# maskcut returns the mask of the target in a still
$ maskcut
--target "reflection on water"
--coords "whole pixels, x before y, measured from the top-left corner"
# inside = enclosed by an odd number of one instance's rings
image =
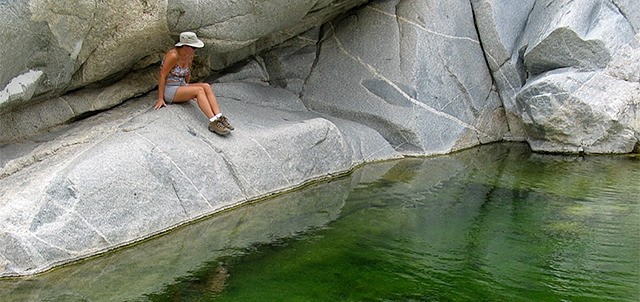
[[[0,297],[13,301],[640,301],[640,159],[632,156],[573,157],[531,154],[525,146],[517,144],[497,144],[473,149],[451,155],[424,159],[408,159],[365,166],[346,177],[227,212],[133,247],[32,278],[0,281]]]

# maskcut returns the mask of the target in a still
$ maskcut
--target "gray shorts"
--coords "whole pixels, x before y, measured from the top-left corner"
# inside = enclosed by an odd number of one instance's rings
[[[180,86],[178,85],[165,85],[164,95],[164,99],[166,104],[170,104],[173,103],[175,95],[177,90]]]

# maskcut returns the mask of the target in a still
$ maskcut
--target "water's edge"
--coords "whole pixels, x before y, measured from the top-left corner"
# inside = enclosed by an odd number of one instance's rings
[[[555,161],[559,163],[585,160],[577,156],[566,156],[531,154],[526,144],[512,143],[501,143],[481,146],[450,154],[423,158],[411,158],[373,163],[358,166],[338,176],[310,181],[293,189],[277,193],[216,213],[131,245],[54,269],[38,275],[0,280],[0,295],[18,301],[29,301],[50,299],[59,300],[126,301],[139,299],[143,295],[161,292],[169,285],[178,282],[204,267],[217,267],[216,259],[244,254],[250,247],[268,244],[324,228],[341,217],[358,210],[351,205],[345,209],[345,201],[354,190],[366,192],[362,184],[373,183],[384,186],[386,181],[408,181],[420,183],[423,191],[435,190],[457,176],[470,170],[481,174],[491,170],[502,171],[505,157],[510,157],[510,161],[531,160]],[[554,195],[565,196],[576,184],[567,183],[563,184],[547,184]],[[426,160],[430,162],[428,175],[417,175],[412,172]],[[606,176],[594,176],[594,181],[606,180]],[[599,157],[587,157],[586,160],[597,160]]]

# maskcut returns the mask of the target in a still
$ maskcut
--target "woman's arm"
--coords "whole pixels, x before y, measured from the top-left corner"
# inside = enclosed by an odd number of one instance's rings
[[[178,56],[174,50],[170,50],[165,56],[163,60],[163,64],[162,64],[158,81],[158,94],[157,101],[154,107],[156,110],[167,105],[164,100],[164,94],[166,79],[168,75],[175,66],[177,62]]]
[[[193,60],[193,57],[191,57],[191,59],[188,65],[189,71],[190,72],[186,75],[185,79],[186,83],[190,83],[191,76],[191,72]]]

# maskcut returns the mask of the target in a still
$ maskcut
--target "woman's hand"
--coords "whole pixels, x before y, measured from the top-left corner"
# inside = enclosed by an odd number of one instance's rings
[[[155,110],[157,110],[161,108],[166,106],[166,104],[164,100],[165,99],[159,98],[156,103],[154,107]]]

